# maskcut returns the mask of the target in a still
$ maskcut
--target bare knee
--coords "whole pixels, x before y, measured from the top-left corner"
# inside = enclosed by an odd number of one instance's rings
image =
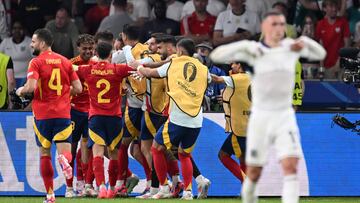
[[[281,163],[284,175],[287,176],[285,175],[296,174],[297,172],[297,170],[298,158],[292,157],[290,158],[286,158],[282,160],[281,159]]]
[[[249,179],[253,182],[257,182],[259,179],[262,171],[262,167],[256,167],[248,166],[247,169],[246,174]]]

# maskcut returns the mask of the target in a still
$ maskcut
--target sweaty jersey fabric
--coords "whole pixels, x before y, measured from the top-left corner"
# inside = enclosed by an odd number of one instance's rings
[[[70,89],[71,81],[77,80],[79,78],[73,70],[71,62],[63,56],[51,51],[45,51],[35,58],[31,60],[28,71],[27,78],[37,80],[38,85],[34,93],[34,97],[32,105],[34,115],[37,120],[56,118],[70,118]]]
[[[122,117],[121,108],[121,104],[120,85],[123,79],[129,75],[129,71],[133,70],[132,68],[126,65],[122,64],[110,64],[109,62],[101,61],[94,64],[79,66],[78,74],[84,77],[89,89],[90,107],[89,114],[89,118],[95,115],[110,116],[115,116]]]

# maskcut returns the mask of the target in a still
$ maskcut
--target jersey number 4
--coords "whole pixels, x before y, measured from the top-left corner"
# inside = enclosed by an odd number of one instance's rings
[[[98,103],[110,103],[110,99],[107,99],[103,98],[103,95],[107,93],[110,89],[110,82],[108,80],[104,79],[100,79],[96,84],[96,88],[100,89],[103,84],[105,85],[105,88],[101,90],[98,94]]]
[[[58,96],[62,95],[61,94],[61,93],[63,86],[61,84],[61,77],[60,68],[54,68],[52,71],[50,79],[48,83],[48,85],[51,90],[55,90],[56,91]]]

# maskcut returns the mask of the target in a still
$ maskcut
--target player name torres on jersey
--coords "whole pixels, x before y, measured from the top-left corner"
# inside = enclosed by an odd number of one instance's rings
[[[35,58],[30,62],[27,77],[29,79],[34,79],[38,81],[38,85],[35,91],[32,106],[35,117],[37,120],[57,118],[70,118],[70,87],[71,81],[77,80],[79,78],[73,70],[71,62],[63,56],[51,51],[45,51]]]

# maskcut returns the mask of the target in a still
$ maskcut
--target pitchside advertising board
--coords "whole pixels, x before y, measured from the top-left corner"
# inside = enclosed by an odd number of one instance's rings
[[[305,159],[301,159],[299,167],[300,191],[301,196],[360,196],[360,136],[335,126],[331,127],[331,119],[334,114],[330,113],[299,113],[297,116],[301,134],[301,140]],[[34,195],[43,195],[44,187],[39,171],[39,154],[34,137],[32,125],[33,118],[31,112],[0,112],[0,195],[20,195],[25,196]],[[222,114],[205,114],[204,124],[193,154],[195,160],[204,176],[211,180],[209,195],[216,196],[238,196],[241,189],[241,183],[231,175],[229,171],[225,169],[218,159],[217,154],[226,136],[223,129],[224,119]],[[278,161],[275,157],[275,150],[270,150],[269,159],[259,183],[258,194],[266,196],[280,196],[282,188],[282,182],[281,173]],[[53,160],[55,173],[54,180],[54,190],[57,195],[63,195],[65,191],[65,181],[58,163]],[[136,161],[130,160],[130,169],[142,179],[134,191],[141,192],[145,186],[144,173],[142,168]],[[353,121],[360,119],[360,114],[345,114],[348,119]],[[53,157],[57,156],[54,146],[53,148]]]

